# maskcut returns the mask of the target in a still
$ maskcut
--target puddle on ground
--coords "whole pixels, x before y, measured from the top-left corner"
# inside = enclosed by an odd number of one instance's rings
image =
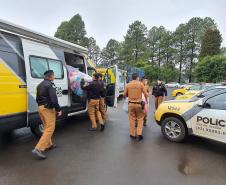
[[[196,176],[203,175],[203,170],[200,166],[200,164],[196,161],[195,160],[193,161],[189,160],[185,158],[184,158],[182,159],[181,159],[179,164],[178,167],[178,171],[182,174],[188,176]]]

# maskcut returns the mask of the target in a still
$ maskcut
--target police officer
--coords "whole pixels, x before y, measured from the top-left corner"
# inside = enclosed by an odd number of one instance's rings
[[[148,80],[147,77],[143,76],[145,77],[143,77],[141,82],[143,83],[145,89],[148,94],[150,93],[150,88],[148,84]],[[147,120],[148,114],[149,113],[145,112],[144,121],[144,126],[148,125],[147,124]],[[149,103],[148,101],[146,106],[149,108]]]
[[[96,131],[97,129],[97,125],[96,121],[97,119],[101,126],[101,131],[104,131],[105,126],[100,111],[100,101],[101,93],[103,90],[103,88],[101,84],[98,80],[99,79],[99,75],[96,73],[94,74],[93,75],[93,81],[89,83],[85,83],[83,79],[83,81],[81,81],[81,88],[87,92],[88,104],[88,112],[92,125],[92,127],[87,130],[92,131]]]
[[[130,125],[130,137],[133,139],[137,138],[136,137],[136,133],[137,131],[138,140],[142,140],[143,138],[142,134],[143,126],[143,120],[145,115],[143,110],[142,109],[142,92],[144,95],[147,102],[147,99],[148,95],[145,89],[143,84],[139,81],[139,78],[137,74],[135,73],[133,74],[132,75],[132,81],[128,84],[127,84],[124,92],[124,96],[128,97],[128,113]],[[137,130],[135,130],[135,123],[137,120]]]
[[[105,104],[106,90],[105,82],[103,80],[103,75],[101,73],[97,74],[99,75],[99,82],[101,85],[102,90],[100,96],[101,94],[100,101],[100,112],[103,120],[105,123],[106,119]]]
[[[36,100],[38,104],[39,108],[38,107],[40,117],[42,122],[44,126],[44,131],[38,143],[35,148],[35,149],[32,150],[32,153],[40,159],[46,159],[46,157],[43,153],[43,151],[50,149],[56,148],[56,146],[52,141],[52,136],[54,132],[55,129],[56,115],[61,116],[62,114],[61,107],[59,106],[57,97],[56,92],[56,88],[53,82],[54,78],[54,72],[51,70],[49,70],[44,73],[44,81],[41,82],[37,87],[37,93]]]
[[[156,110],[160,104],[161,104],[165,97],[166,95],[167,97],[167,91],[164,85],[160,79],[158,80],[157,81],[157,82],[155,86],[153,86],[152,93],[152,94],[155,98],[155,104]]]

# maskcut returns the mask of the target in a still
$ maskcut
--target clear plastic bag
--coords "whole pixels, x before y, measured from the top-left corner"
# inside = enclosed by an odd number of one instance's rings
[[[123,109],[127,114],[128,112],[128,99],[127,97],[124,101],[123,105]]]

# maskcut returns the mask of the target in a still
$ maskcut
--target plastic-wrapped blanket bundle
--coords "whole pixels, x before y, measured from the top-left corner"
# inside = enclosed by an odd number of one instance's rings
[[[75,68],[71,66],[67,65],[67,69],[70,83],[70,87],[74,94],[75,94],[81,97],[83,96],[83,90],[82,90],[80,85],[81,79],[84,79],[86,83],[87,82],[91,82],[92,80],[92,78],[88,75],[84,73],[80,72],[78,68]]]

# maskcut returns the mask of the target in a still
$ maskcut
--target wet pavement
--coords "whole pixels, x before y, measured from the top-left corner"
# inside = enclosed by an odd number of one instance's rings
[[[58,148],[47,153],[48,159],[44,161],[39,161],[33,158],[31,154],[31,150],[37,142],[37,138],[32,135],[29,129],[23,129],[1,136],[0,145],[0,185],[183,185],[221,185],[225,184],[226,178],[225,174],[226,170],[226,145],[200,138],[194,137],[189,137],[185,143],[178,144],[169,142],[163,138],[159,126],[154,123],[153,116],[153,109],[150,110],[149,121],[148,125],[144,130],[144,140],[140,142],[130,140],[129,135],[129,127],[127,115],[122,109],[122,101],[116,109],[108,109],[108,120],[105,132],[88,132],[89,120],[83,116],[76,117],[58,125],[54,138]]]

